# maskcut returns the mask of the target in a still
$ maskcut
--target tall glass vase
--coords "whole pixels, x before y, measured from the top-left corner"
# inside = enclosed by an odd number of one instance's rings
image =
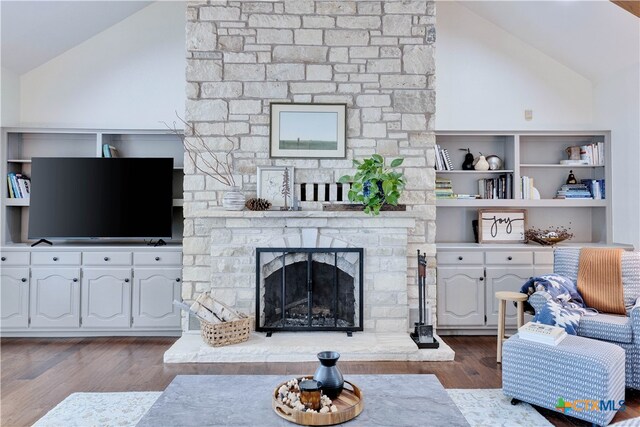
[[[228,191],[224,193],[223,200],[223,206],[225,210],[234,211],[239,211],[243,209],[245,205],[245,196],[238,190],[240,190],[238,186],[232,186]]]

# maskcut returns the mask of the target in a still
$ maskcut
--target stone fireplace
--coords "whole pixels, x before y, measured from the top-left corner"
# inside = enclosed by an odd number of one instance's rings
[[[256,330],[265,332],[298,331],[344,331],[348,333],[362,330],[363,306],[363,248],[256,248]],[[302,230],[315,234],[317,230]]]
[[[255,197],[257,166],[294,166],[296,183],[334,184],[344,174],[353,173],[352,161],[377,153],[388,159],[404,157],[402,169],[408,183],[399,203],[407,204],[407,212],[384,212],[378,217],[370,217],[360,212],[323,212],[320,202],[301,201],[301,212],[224,212],[220,208],[224,187],[195,168],[190,156],[185,154],[184,203],[184,262],[182,296],[188,302],[209,289],[225,302],[246,313],[256,315],[256,248],[362,248],[362,315],[356,310],[353,321],[361,324],[365,332],[407,334],[417,306],[416,249],[427,254],[427,301],[435,309],[435,177],[434,164],[435,64],[435,2],[418,0],[355,1],[303,0],[276,0],[272,1],[192,1],[187,8],[186,122],[202,136],[208,146],[222,154],[231,149],[233,174],[246,197]],[[286,159],[269,157],[269,114],[271,102],[347,103],[346,159]],[[199,327],[185,318],[183,325],[185,332]],[[346,265],[339,272],[355,278]],[[191,128],[186,128],[186,137],[191,138]]]

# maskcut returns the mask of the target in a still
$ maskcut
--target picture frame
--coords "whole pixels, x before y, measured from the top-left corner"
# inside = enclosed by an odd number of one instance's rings
[[[518,243],[526,241],[525,236],[527,213],[526,209],[513,209],[502,208],[498,209],[478,209],[478,243]]]
[[[275,158],[346,158],[346,104],[306,103],[279,103],[275,102],[270,104],[270,157]]]
[[[259,166],[257,169],[257,197],[265,199],[272,203],[272,209],[277,210],[281,208],[293,206],[294,194],[294,166]],[[284,177],[285,171],[288,171],[289,184],[290,192],[286,199],[282,193],[282,189],[284,182]]]

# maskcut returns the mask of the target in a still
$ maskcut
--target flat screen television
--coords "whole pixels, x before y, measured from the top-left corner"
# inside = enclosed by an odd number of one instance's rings
[[[172,234],[172,194],[173,158],[33,158],[32,162],[28,238],[33,239],[62,240],[85,239],[170,239]]]

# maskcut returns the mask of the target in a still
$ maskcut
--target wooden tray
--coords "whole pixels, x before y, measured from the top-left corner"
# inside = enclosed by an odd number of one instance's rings
[[[345,387],[339,396],[331,403],[338,408],[337,412],[327,413],[323,414],[319,413],[310,413],[298,411],[289,407],[278,400],[278,389],[287,382],[282,383],[277,386],[272,394],[272,406],[276,414],[288,421],[301,425],[314,426],[322,426],[338,424],[346,422],[358,416],[364,408],[363,396],[361,390],[351,382],[344,380]],[[352,389],[345,388],[348,384]],[[311,377],[303,377],[302,379],[313,378]]]
[[[323,211],[364,211],[364,205],[360,204],[338,203],[331,203],[329,204],[323,204]],[[398,204],[397,206],[385,204],[381,207],[380,211],[406,211],[406,204]]]

